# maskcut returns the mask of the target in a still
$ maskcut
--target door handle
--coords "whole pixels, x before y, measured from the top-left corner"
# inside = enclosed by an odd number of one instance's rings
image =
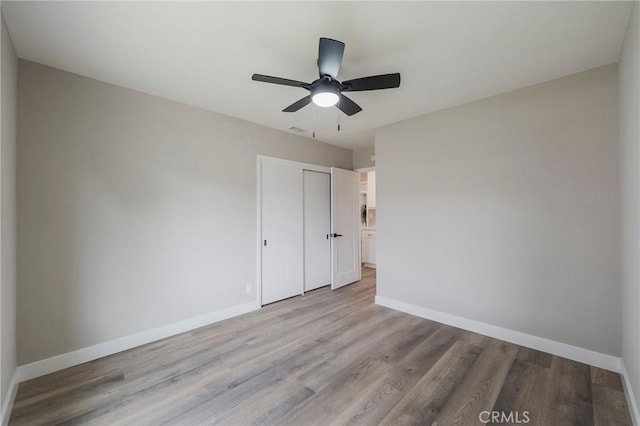
[[[344,236],[341,234],[334,233],[329,235],[331,235],[331,237],[335,238]]]

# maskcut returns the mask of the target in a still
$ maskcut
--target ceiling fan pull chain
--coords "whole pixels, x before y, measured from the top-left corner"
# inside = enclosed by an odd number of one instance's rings
[[[314,139],[315,137],[316,119],[316,109],[314,104],[313,109],[313,128],[312,135]]]
[[[337,116],[337,130],[339,133],[341,129],[340,120],[340,112],[337,108],[336,110]]]

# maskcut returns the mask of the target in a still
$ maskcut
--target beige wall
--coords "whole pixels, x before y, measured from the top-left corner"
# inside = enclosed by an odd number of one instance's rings
[[[371,167],[375,167],[375,162],[370,158],[375,154],[374,147],[365,148],[357,149],[353,151],[353,168],[355,169]]]
[[[18,355],[20,365],[211,312],[256,300],[256,158],[258,154],[351,169],[351,151],[188,106],[21,60],[19,68],[18,231]],[[245,294],[245,284],[252,283],[252,294]]]
[[[4,403],[10,390],[9,386],[16,367],[16,193],[15,189],[17,122],[17,58],[3,18],[1,18],[1,105],[0,184],[1,193],[0,202],[0,230],[1,234],[0,251],[0,323],[1,327],[0,352],[0,404]],[[1,418],[7,413],[2,413]]]
[[[619,356],[621,352],[619,221],[619,185],[617,147],[617,65],[611,65],[384,127],[376,132],[378,295],[388,298],[608,354]]]
[[[637,406],[640,407],[640,206],[640,108],[639,104],[640,92],[640,60],[639,5],[635,2],[622,50],[619,68],[620,130],[619,128],[622,190],[622,236],[623,258],[622,315],[622,355],[635,398]]]

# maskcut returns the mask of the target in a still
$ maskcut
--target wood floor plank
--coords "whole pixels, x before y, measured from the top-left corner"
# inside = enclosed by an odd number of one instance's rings
[[[160,353],[164,356],[175,348],[187,347],[195,340],[188,332],[141,346],[132,351],[125,351],[67,369],[52,373],[20,384],[20,391],[16,396],[15,402],[37,395],[43,395],[62,387],[79,383],[96,377],[124,373],[120,368],[131,365],[135,359],[135,363],[146,363],[153,366],[152,358]]]
[[[587,365],[559,357],[554,356],[552,359],[550,375],[545,393],[545,401],[540,424],[554,424],[559,426],[568,425],[594,425],[594,417],[590,373],[590,369]]]
[[[268,306],[263,309],[61,371],[20,384],[10,418],[10,425],[178,425],[223,424],[237,425],[308,424],[336,425],[413,424],[477,424],[477,410],[488,407],[501,411],[531,410],[531,425],[631,425],[619,375],[375,305],[375,270],[364,268],[361,282],[333,291],[326,287]]]
[[[533,364],[545,368],[550,368],[551,366],[552,355],[547,353],[524,347],[520,347],[517,358],[518,362]]]
[[[270,347],[268,351],[256,356],[247,366],[236,364],[233,353],[225,353],[229,358],[219,362],[187,364],[191,358],[182,359],[186,371],[175,370],[173,375],[164,374],[144,389],[140,386],[130,389],[123,389],[125,398],[122,393],[113,396],[120,399],[117,403],[110,401],[103,403],[102,407],[87,415],[105,420],[105,414],[109,418],[123,410],[127,412],[127,406],[135,406],[141,401],[158,396],[159,390],[169,385],[174,386],[178,381],[188,383],[196,379],[203,389],[207,383],[199,380],[200,377],[209,375],[216,379],[209,380],[222,392],[226,388],[233,388],[272,367],[278,363],[287,363],[292,371],[301,372],[334,354],[326,351],[327,347],[326,343],[333,336],[338,336],[342,330],[336,325],[334,333],[330,333],[331,328],[327,327],[327,334],[320,337],[310,336],[306,339],[280,346],[274,349]],[[353,317],[345,324],[351,324],[354,330],[361,328],[366,332],[366,327],[375,327],[378,321],[383,320],[394,313],[389,311],[379,311],[381,315],[373,321],[362,321],[363,315],[367,315],[376,310],[374,306],[365,306],[361,315],[360,310],[354,308],[349,314]],[[192,399],[189,404],[182,404],[175,411],[187,411],[189,405],[196,405],[200,403],[197,399]],[[166,404],[155,412],[157,416],[164,410],[169,410],[171,406]],[[218,377],[220,367],[225,367],[224,377]],[[118,408],[114,414],[114,404]],[[245,350],[240,346],[239,351]],[[359,322],[355,326],[352,322]],[[235,365],[234,370],[229,367]],[[192,391],[194,386],[189,386]]]
[[[395,364],[393,369],[385,377],[381,386],[361,404],[347,423],[355,425],[370,425],[375,424],[381,419],[385,417],[388,413],[404,396],[451,347],[462,335],[462,330],[439,326],[437,330],[422,341]]]
[[[539,357],[534,354],[530,354],[531,350],[526,348],[520,348],[517,357],[510,370],[492,411],[508,414],[512,412],[521,419],[529,418],[529,424],[534,425],[544,426],[542,415],[544,408],[544,400],[541,396],[545,394],[550,374],[551,357],[549,357],[549,368],[540,365],[547,365],[545,357]],[[541,358],[545,361],[540,363]]]
[[[611,389],[618,391],[623,391],[622,379],[620,374],[609,371],[592,366],[590,366],[590,371],[591,383],[595,384]]]
[[[54,388],[45,393],[36,394],[28,398],[23,398],[18,401],[15,401],[12,410],[18,416],[21,412],[40,408],[44,405],[50,404],[50,400],[58,398],[64,395],[83,393],[106,383],[117,381],[119,382],[124,380],[124,375],[118,372],[109,374],[91,377],[86,380],[77,381]]]
[[[172,425],[180,423],[197,425],[219,423],[226,417],[254,402],[259,401],[277,389],[279,384],[288,376],[289,367],[282,364],[265,371],[235,386],[222,388],[213,383],[204,389],[196,398],[192,398],[191,404],[180,404],[180,409],[172,409],[167,411],[167,417],[155,415],[158,424]],[[184,410],[185,406],[189,409]]]
[[[631,425],[630,411],[623,391],[622,391],[596,384],[592,384],[593,405],[594,415],[594,424],[597,426],[620,425]]]
[[[478,358],[466,374],[460,384],[451,395],[442,409],[436,417],[435,422],[441,425],[462,425],[479,423],[479,416],[482,411],[490,411],[493,407],[518,351],[515,345],[495,339],[491,339]]]
[[[261,398],[237,411],[231,415],[222,419],[221,423],[232,425],[263,425],[274,424],[280,420],[284,415],[300,405],[315,394],[312,390],[308,388],[296,379],[288,378],[283,383]]]
[[[340,424],[351,416],[357,407],[357,403],[364,399],[377,388],[383,376],[389,371],[390,367],[370,356],[362,361],[359,360],[341,370],[334,381],[283,417],[277,422],[282,425],[317,425]]]
[[[334,347],[331,345],[332,337],[339,339],[345,337],[340,327],[336,327],[334,332],[319,337],[315,335],[308,336],[305,341],[292,342],[274,349],[260,355],[255,358],[249,363],[238,365],[228,372],[225,377],[217,379],[205,387],[202,398],[192,398],[188,403],[182,403],[180,407],[173,408],[168,406],[160,409],[155,413],[159,418],[164,411],[171,412],[167,414],[168,418],[178,417],[183,413],[191,412],[190,416],[196,416],[198,411],[197,406],[202,405],[224,393],[243,385],[268,370],[283,364],[286,368],[280,372],[292,375],[299,374],[334,355],[330,350]],[[377,311],[378,315],[370,321],[363,321],[357,314],[357,310],[352,312],[355,321],[360,320],[359,324],[353,326],[350,330],[358,330],[365,335],[369,334],[377,326],[378,322],[396,315],[391,311],[377,309],[373,307],[367,307],[365,311],[370,314]],[[234,365],[234,362],[228,362],[227,365]],[[199,410],[207,411],[206,407]]]
[[[458,340],[419,381],[381,421],[380,424],[392,426],[397,425],[431,425],[440,411],[444,406],[482,350],[480,347]]]
[[[396,333],[390,338],[376,348],[376,354],[380,360],[392,366],[396,365],[400,361],[409,353],[441,328],[441,324],[417,318],[414,324],[407,322],[406,327],[402,332]]]
[[[376,340],[370,338],[371,334],[362,332],[357,334],[352,334],[352,338],[347,339],[343,345],[333,351],[336,356],[327,360],[314,368],[296,377],[309,388],[317,392],[337,377],[340,370],[355,360],[362,357],[363,354],[368,354],[377,347],[382,344],[396,333],[400,332],[406,323],[399,317],[394,316],[387,319],[378,326],[375,327],[376,331]]]
[[[188,374],[176,377],[172,379],[157,383],[152,386],[143,389],[139,392],[126,395],[119,399],[111,400],[105,404],[92,404],[93,409],[74,416],[69,416],[63,421],[56,422],[57,424],[66,425],[94,424],[105,425],[113,425],[117,424],[132,425],[152,424],[157,423],[158,415],[172,407],[181,407],[185,400],[190,400],[201,393],[205,385],[213,380],[220,379],[228,374],[228,370],[222,368],[218,370],[197,372],[193,371]]]

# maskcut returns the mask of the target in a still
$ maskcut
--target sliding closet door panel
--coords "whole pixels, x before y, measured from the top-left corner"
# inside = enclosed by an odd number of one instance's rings
[[[331,241],[328,237],[331,231],[331,213],[330,174],[304,170],[304,270],[305,282],[304,289],[307,291],[331,284]]]
[[[304,261],[303,252],[304,248],[303,231],[303,170],[295,168],[271,164],[262,163],[262,304],[266,304],[303,293],[304,276],[303,267]]]

